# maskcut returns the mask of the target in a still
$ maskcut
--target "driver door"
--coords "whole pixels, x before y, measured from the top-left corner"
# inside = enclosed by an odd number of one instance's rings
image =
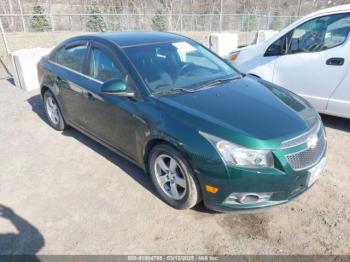
[[[291,32],[287,34],[287,40],[286,54],[278,57],[275,64],[273,78],[273,82],[294,92],[302,96],[310,102],[317,110],[322,111],[326,110],[328,99],[344,77],[349,63],[350,51],[348,37],[350,26],[350,14],[346,13],[319,17],[308,21],[300,25]]]
[[[119,62],[118,58],[113,51],[102,44],[96,42],[92,42],[89,54],[89,68],[88,73],[90,77],[88,88],[86,94],[86,125],[89,133],[106,144],[122,152],[132,159],[136,159],[136,132],[139,122],[135,117],[138,100],[111,94],[107,94],[101,93],[101,86],[106,82],[113,79],[121,79],[126,81],[129,86],[131,81],[126,72]]]

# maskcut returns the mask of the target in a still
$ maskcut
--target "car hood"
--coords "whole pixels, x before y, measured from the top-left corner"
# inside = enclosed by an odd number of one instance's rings
[[[238,139],[243,136],[263,140],[279,139],[292,137],[305,131],[318,120],[317,114],[313,108],[303,99],[291,92],[266,81],[252,77],[245,77],[241,79],[228,82],[206,89],[201,90],[191,93],[185,93],[173,95],[156,97],[158,104],[164,114],[169,114],[174,117],[198,130],[227,139],[232,140]]]
[[[263,55],[264,55],[266,49],[267,42],[262,43],[245,47],[238,50],[239,54],[235,61],[230,61],[232,65],[244,73],[247,73],[256,68],[260,66],[260,62],[264,61],[266,63],[267,60],[272,60],[275,58],[270,58],[261,60]]]

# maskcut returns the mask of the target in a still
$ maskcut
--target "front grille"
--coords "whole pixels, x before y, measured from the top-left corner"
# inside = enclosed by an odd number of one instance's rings
[[[286,158],[292,168],[293,169],[297,171],[300,170],[308,168],[312,166],[318,162],[321,158],[326,148],[326,141],[325,136],[323,130],[319,134],[318,138],[318,142],[314,148],[308,148],[304,150],[299,152],[286,155]]]

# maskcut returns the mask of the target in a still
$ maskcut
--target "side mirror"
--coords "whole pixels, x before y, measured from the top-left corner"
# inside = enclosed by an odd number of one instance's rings
[[[124,80],[120,79],[112,79],[102,84],[101,88],[101,92],[105,94],[115,95],[120,96],[130,96],[128,97],[134,96],[134,93],[132,92],[126,92],[127,90],[126,84]]]

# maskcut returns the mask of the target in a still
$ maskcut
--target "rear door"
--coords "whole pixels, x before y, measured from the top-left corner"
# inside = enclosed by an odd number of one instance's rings
[[[291,32],[286,35],[286,54],[278,57],[276,61],[274,69],[273,82],[286,88],[302,96],[308,100],[320,111],[325,111],[327,107],[327,103],[329,98],[345,76],[349,62],[350,52],[348,36],[350,28],[350,13],[342,13],[318,17],[310,20],[298,26]]]
[[[84,103],[85,103],[84,90],[86,84],[87,76],[85,75],[86,71],[86,65],[88,50],[88,41],[78,41],[76,42],[72,42],[63,47],[55,52],[49,61],[55,65],[55,76],[53,80],[56,88],[58,88],[59,92],[58,98],[63,108],[62,109],[67,120],[80,127],[84,126],[85,122]]]
[[[350,66],[349,64],[347,73],[344,79],[332,94],[328,102],[327,109],[326,113],[334,115],[343,117],[350,118]]]

